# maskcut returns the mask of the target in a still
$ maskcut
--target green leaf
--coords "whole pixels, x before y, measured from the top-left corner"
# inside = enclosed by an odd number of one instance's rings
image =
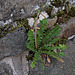
[[[59,51],[57,51],[56,56],[59,56]]]
[[[41,52],[47,54],[50,56],[57,59],[58,60],[62,62],[64,62],[62,59],[54,55],[53,55],[50,53],[46,51]]]
[[[49,43],[52,44],[53,44],[57,42],[60,38],[56,38],[52,40],[53,41]]]
[[[30,64],[31,68],[37,67],[35,65],[35,64],[32,63]]]
[[[34,52],[35,52],[34,44],[32,47],[29,43],[26,43],[27,48]]]
[[[59,44],[60,49],[63,50],[67,48],[67,47],[64,43],[63,45]]]
[[[36,52],[34,56],[35,58],[35,59],[39,60],[39,52]]]
[[[44,67],[45,69],[43,62],[42,64],[42,70],[44,70]]]
[[[37,9],[38,13],[42,13],[40,12],[42,11],[38,10]]]
[[[30,63],[31,68],[37,67],[36,66],[37,62],[35,61],[38,59],[33,58],[33,60],[31,64]]]
[[[46,18],[42,20],[43,25],[47,24],[47,19]]]
[[[46,35],[44,39],[43,40],[44,44],[46,42],[47,43],[52,42],[53,38],[55,39],[55,36],[59,36],[58,35],[60,32],[61,29],[58,25],[56,26],[50,30],[51,31],[47,34]],[[54,40],[54,43],[56,41],[58,40]],[[58,37],[58,39],[59,39],[59,38]]]
[[[55,46],[50,49],[52,50],[60,48],[57,46]]]
[[[66,55],[62,52],[60,52],[59,55],[61,57]]]

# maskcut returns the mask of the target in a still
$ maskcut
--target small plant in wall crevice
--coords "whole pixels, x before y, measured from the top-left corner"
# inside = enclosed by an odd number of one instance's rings
[[[46,18],[40,21],[40,27],[37,27],[37,22],[39,15],[40,14],[42,13],[38,11],[37,16],[35,19],[34,25],[33,29],[31,29],[29,30],[27,36],[28,34],[28,39],[26,40],[28,40],[27,44],[26,44],[28,49],[33,52],[33,59],[31,65],[30,63],[31,68],[37,67],[36,66],[37,63],[38,65],[37,61],[40,60],[42,63],[42,68],[44,71],[44,62],[42,58],[42,55],[45,55],[47,58],[47,60],[50,64],[50,60],[49,56],[50,56],[57,59],[58,60],[62,62],[64,62],[63,59],[59,58],[65,55],[63,52],[63,51],[66,47],[66,45],[64,44],[59,44],[61,43],[57,44],[55,43],[61,38],[57,37],[59,34],[61,30],[60,26],[58,25],[52,27],[48,29],[47,28],[47,24],[46,26],[47,22],[47,19]]]

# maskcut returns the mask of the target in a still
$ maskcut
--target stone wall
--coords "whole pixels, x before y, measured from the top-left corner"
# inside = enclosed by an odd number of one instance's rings
[[[22,28],[19,28],[12,33],[7,33],[7,35],[1,38],[0,39],[0,75],[28,75],[29,67],[28,68],[28,63],[26,59],[26,55],[28,54],[28,51],[26,47],[27,38],[27,34],[26,29],[25,27],[20,27]],[[0,27],[3,27],[5,23],[6,24],[9,24],[9,27],[11,22],[15,28],[16,24],[16,22],[12,22],[19,19],[20,18],[29,18],[30,22],[29,20],[30,25],[32,23],[32,19],[34,18],[30,19],[33,14],[35,14],[38,9],[42,9],[42,6],[45,5],[50,5],[50,0],[0,0]],[[55,23],[57,19],[55,18],[54,19],[50,19],[48,20],[53,23],[50,24],[54,25],[54,23]],[[48,16],[47,13],[43,12],[41,12],[47,15],[45,16]],[[75,24],[75,23],[73,20],[74,24]],[[70,25],[69,23],[68,25]],[[1,36],[1,32],[0,34]],[[70,30],[70,27],[69,28]]]

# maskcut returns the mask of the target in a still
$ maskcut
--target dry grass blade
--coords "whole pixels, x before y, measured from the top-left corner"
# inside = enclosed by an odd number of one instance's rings
[[[58,60],[63,63],[64,63],[64,60],[61,58],[58,59]]]

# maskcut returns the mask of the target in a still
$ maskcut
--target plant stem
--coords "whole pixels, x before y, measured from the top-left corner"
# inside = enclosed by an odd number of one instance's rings
[[[36,39],[37,27],[37,22],[39,14],[37,13],[36,25],[35,30],[35,46],[37,50],[37,43]]]

